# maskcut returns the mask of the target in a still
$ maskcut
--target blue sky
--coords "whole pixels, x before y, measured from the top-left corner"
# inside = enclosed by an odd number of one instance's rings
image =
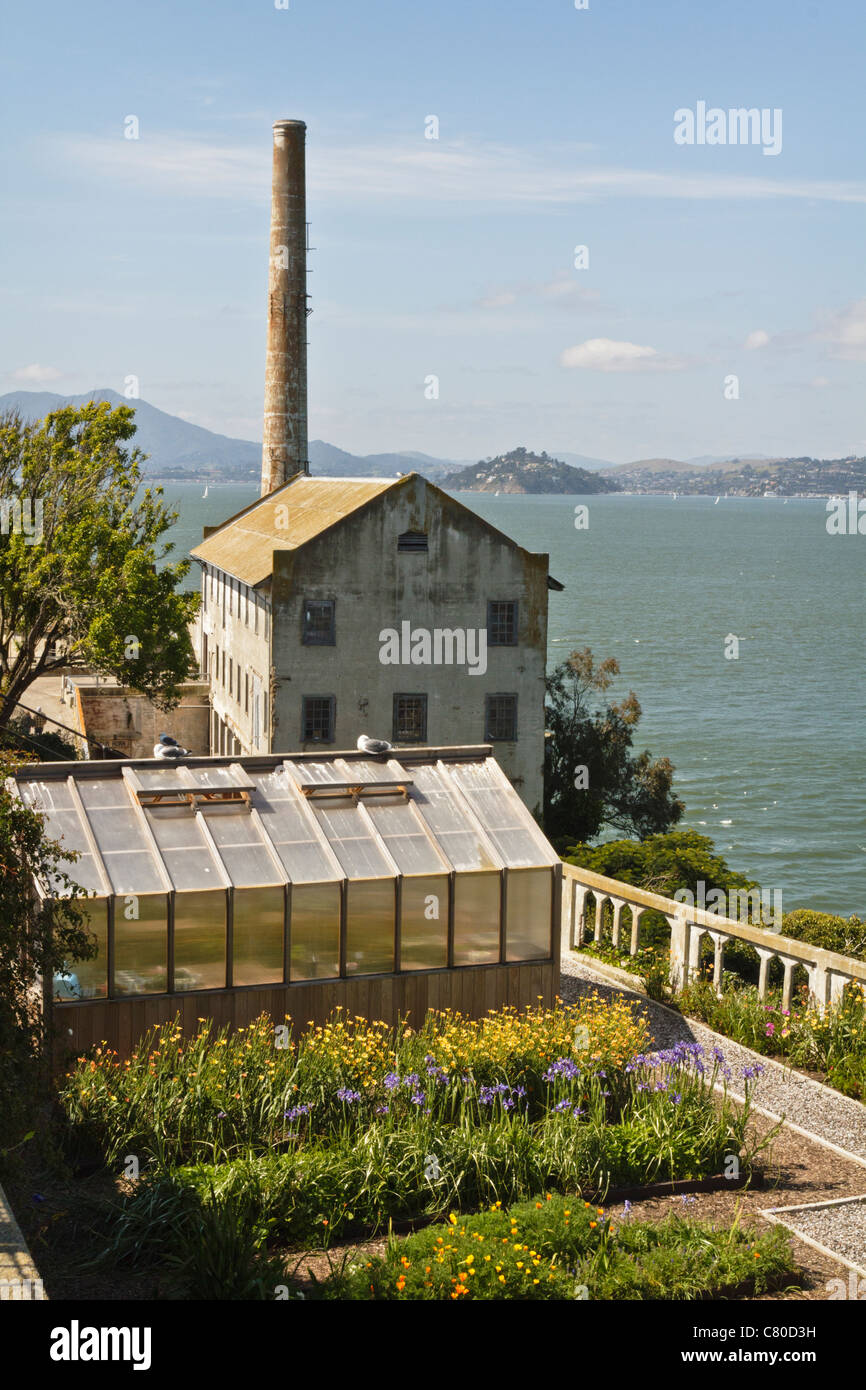
[[[259,439],[263,391],[271,123],[286,116],[306,120],[312,314],[310,321],[310,434],[356,452],[409,449],[469,460],[520,444],[611,459],[737,453],[836,455],[866,451],[862,406],[866,343],[864,109],[865,12],[860,0],[734,0],[712,7],[692,0],[590,0],[586,11],[569,0],[366,0],[290,0],[286,11],[269,0],[62,4],[51,0],[7,14],[0,66],[3,184],[0,391],[118,389],[134,373],[145,399],[198,425]],[[698,105],[782,110],[782,151],[767,156],[759,144],[676,145],[673,112]],[[589,247],[589,268],[574,269],[574,246]],[[138,116],[140,139],[124,139],[126,116]],[[425,400],[424,379],[439,376],[439,399]],[[439,140],[424,138],[429,115],[439,118]],[[738,377],[738,399],[725,399],[727,377]]]

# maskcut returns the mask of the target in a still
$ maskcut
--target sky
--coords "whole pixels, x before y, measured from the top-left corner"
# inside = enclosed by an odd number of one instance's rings
[[[355,453],[410,450],[469,461],[520,445],[623,462],[639,458],[761,454],[833,457],[866,452],[863,381],[866,349],[865,9],[861,0],[731,0],[717,5],[671,0],[461,0],[149,0],[148,5],[19,3],[7,8],[0,48],[1,200],[0,391],[123,389],[133,376],[144,400],[199,425],[242,438],[261,439],[272,121],[287,117],[306,121],[310,253],[309,434]],[[741,107],[766,112],[765,129],[740,142],[728,113]]]

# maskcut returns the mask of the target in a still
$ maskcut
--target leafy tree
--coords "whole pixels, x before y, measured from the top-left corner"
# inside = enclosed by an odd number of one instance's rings
[[[847,918],[805,909],[799,909],[784,915],[782,934],[815,946],[866,961],[866,924],[856,915]]]
[[[604,829],[615,829],[641,838],[667,830],[681,818],[685,806],[671,791],[674,768],[667,758],[653,759],[648,751],[632,754],[632,741],[642,710],[633,691],[623,701],[596,706],[620,671],[614,657],[595,665],[590,649],[575,651],[547,679],[544,810],[542,823],[553,842],[594,840]]]
[[[73,761],[78,759],[78,750],[75,744],[50,728],[44,728],[40,731],[33,730],[32,716],[26,714],[10,719],[5,728],[0,728],[0,749],[6,749],[18,755],[22,760],[30,758],[40,761]]]
[[[576,844],[566,850],[565,857],[568,862],[671,899],[678,890],[688,889],[698,898],[698,884],[703,882],[707,895],[715,889],[727,893],[750,890],[757,886],[744,876],[730,869],[722,856],[716,853],[712,839],[693,830],[686,829],[667,833],[650,835],[645,840],[621,839],[600,845]]]
[[[6,778],[15,768],[8,755],[0,754],[0,1145],[18,1142],[38,1103],[46,1098],[49,1072],[50,1017],[43,1015],[36,978],[49,980],[71,960],[94,958],[97,942],[87,927],[83,893],[63,869],[76,856],[45,837],[43,816],[20,801]],[[34,879],[50,886],[52,893],[63,896],[40,899],[34,889]]]
[[[162,565],[172,546],[160,539],[178,517],[161,503],[162,489],[148,489],[139,497],[141,451],[122,447],[135,434],[134,410],[90,402],[79,408],[65,407],[49,414],[42,422],[24,423],[16,413],[0,416],[0,504],[3,522],[0,537],[0,729],[8,723],[18,702],[36,677],[67,666],[89,666],[152,698],[162,709],[177,703],[180,684],[197,670],[187,626],[198,609],[198,595],[177,592],[177,586],[189,570],[189,561]]]

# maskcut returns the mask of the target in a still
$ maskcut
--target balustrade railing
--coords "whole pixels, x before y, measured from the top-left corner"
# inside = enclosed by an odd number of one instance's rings
[[[604,940],[605,908],[609,903],[612,910],[611,945],[621,950],[624,912],[628,907],[630,923],[629,954],[634,957],[640,949],[640,923],[647,909],[662,913],[670,924],[670,983],[677,990],[698,974],[702,936],[709,935],[714,947],[713,982],[718,991],[721,987],[725,945],[734,939],[754,947],[759,959],[758,997],[766,997],[771,962],[777,958],[783,966],[782,1008],[791,1008],[794,969],[799,965],[807,971],[810,995],[822,1013],[828,1004],[840,1001],[845,985],[856,981],[866,987],[866,962],[813,946],[748,923],[739,922],[702,908],[694,907],[563,862],[562,942],[579,949],[590,935],[587,908],[588,898],[595,904],[590,937],[599,944]]]

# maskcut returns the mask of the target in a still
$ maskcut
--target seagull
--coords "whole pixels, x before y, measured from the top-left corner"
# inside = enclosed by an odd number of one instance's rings
[[[188,750],[180,746],[174,738],[164,732],[154,748],[154,757],[163,760],[176,760],[187,755]]]
[[[391,751],[393,746],[389,741],[371,738],[364,734],[359,736],[356,746],[359,750],[369,754],[378,755],[384,755]]]

